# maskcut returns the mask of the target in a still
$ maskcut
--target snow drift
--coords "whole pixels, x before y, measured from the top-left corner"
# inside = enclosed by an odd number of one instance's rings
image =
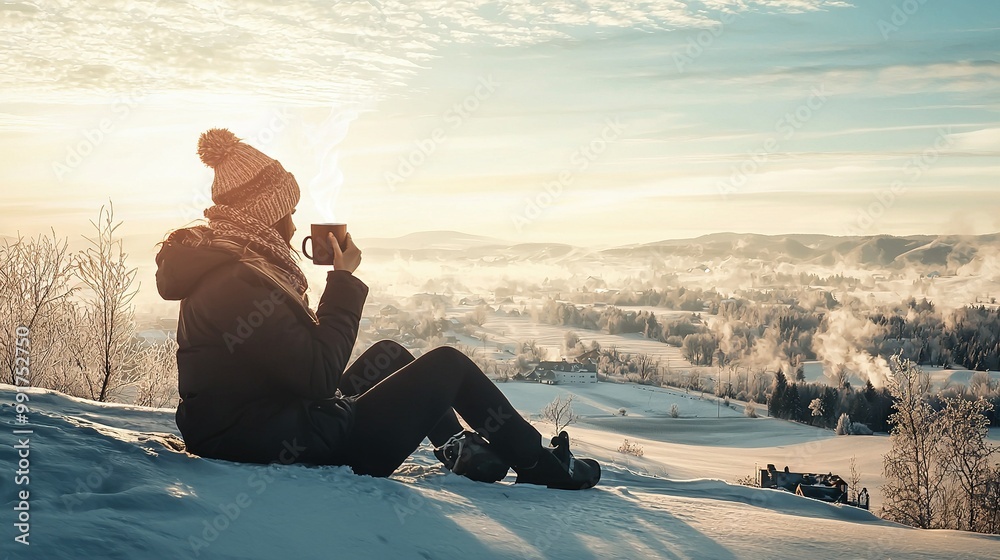
[[[8,443],[0,449],[0,462],[8,472],[3,475],[4,558],[165,558],[271,559],[280,557],[297,558],[555,558],[591,559],[602,558],[996,558],[1000,538],[947,531],[920,531],[885,522],[862,510],[830,505],[781,492],[734,486],[715,480],[672,480],[639,474],[613,464],[613,453],[579,440],[581,450],[606,464],[601,485],[590,491],[566,492],[525,485],[476,483],[442,470],[425,444],[390,480],[356,476],[347,468],[240,464],[197,458],[177,450],[172,410],[95,403],[40,389],[26,389],[31,402],[26,425],[15,424],[14,387],[0,384],[2,416]],[[15,482],[19,449],[15,429],[29,429],[29,480]],[[13,540],[21,532],[14,527],[22,501],[27,502],[28,546]],[[27,501],[18,498],[20,491],[30,492]]]

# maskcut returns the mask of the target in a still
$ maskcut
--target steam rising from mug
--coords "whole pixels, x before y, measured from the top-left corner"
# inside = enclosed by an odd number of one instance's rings
[[[311,149],[318,163],[319,171],[308,183],[308,192],[322,219],[332,223],[336,221],[334,207],[344,179],[338,160],[338,146],[346,136],[350,125],[358,116],[360,110],[334,107],[323,122],[307,132]]]

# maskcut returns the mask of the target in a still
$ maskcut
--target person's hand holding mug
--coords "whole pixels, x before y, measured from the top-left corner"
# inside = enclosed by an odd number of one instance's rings
[[[345,240],[345,248],[342,250],[333,232],[328,233],[328,235],[334,255],[333,264],[334,270],[347,270],[353,274],[360,264],[362,257],[362,253],[358,247],[354,243],[350,233],[346,233]]]

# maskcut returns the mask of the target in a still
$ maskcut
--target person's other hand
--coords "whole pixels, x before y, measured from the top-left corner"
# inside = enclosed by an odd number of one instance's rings
[[[342,250],[334,234],[331,232],[328,234],[334,254],[334,270],[346,270],[352,273],[358,268],[362,259],[362,252],[354,243],[350,233],[346,233],[345,242],[346,248]]]

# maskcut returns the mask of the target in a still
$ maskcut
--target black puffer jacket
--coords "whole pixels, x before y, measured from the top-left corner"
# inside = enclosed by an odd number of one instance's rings
[[[165,300],[180,300],[177,355],[180,400],[175,419],[190,452],[207,457],[255,463],[282,463],[343,464],[342,440],[353,421],[353,400],[340,398],[337,388],[355,343],[367,286],[348,271],[329,271],[327,283],[315,313],[289,290],[263,259],[236,246],[215,242],[194,248],[176,243],[164,244],[156,258],[158,291]]]

